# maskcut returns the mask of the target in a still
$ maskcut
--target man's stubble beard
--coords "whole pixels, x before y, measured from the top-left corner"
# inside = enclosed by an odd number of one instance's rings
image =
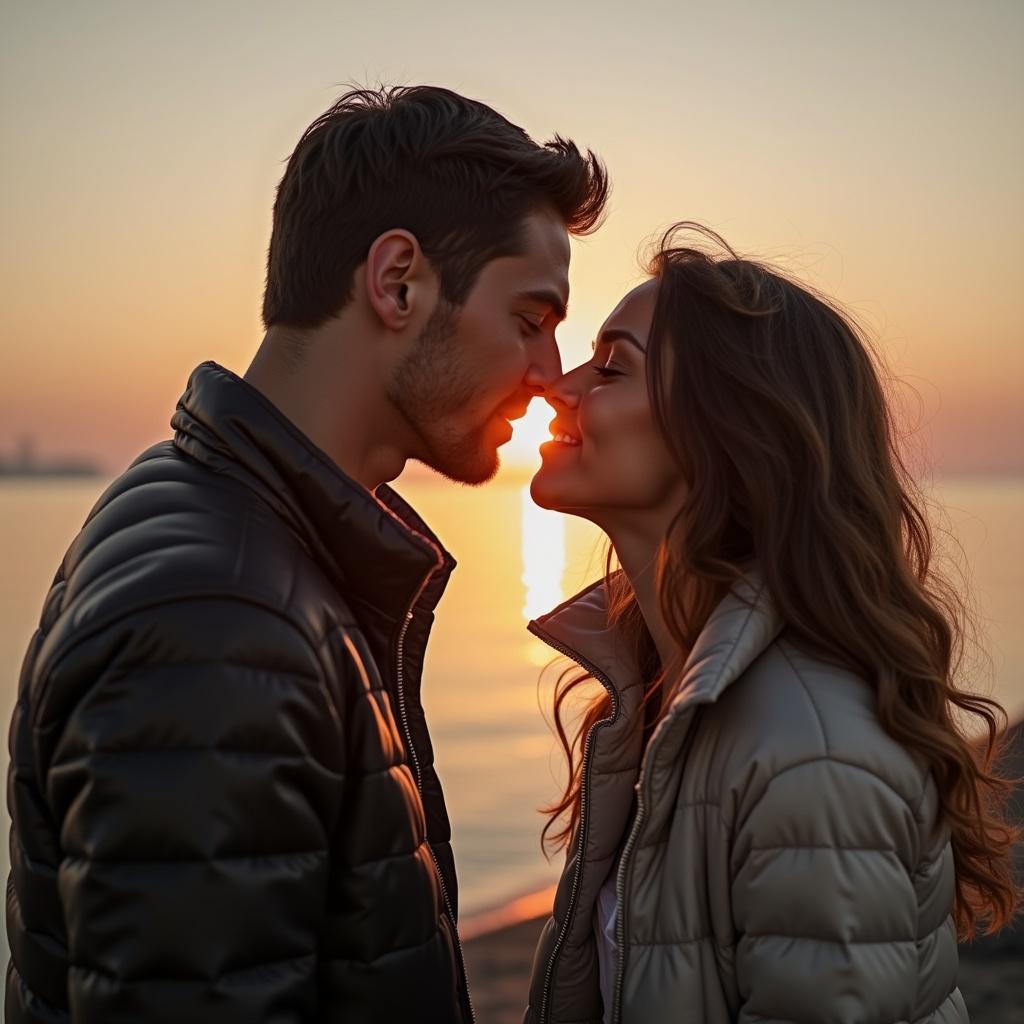
[[[499,465],[496,449],[490,447],[483,436],[486,423],[467,434],[446,424],[450,417],[470,404],[476,392],[475,382],[461,362],[455,337],[458,325],[458,309],[439,299],[412,350],[396,369],[387,392],[388,398],[411,427],[419,440],[421,449],[414,457],[450,480],[468,484],[481,484],[493,478]]]

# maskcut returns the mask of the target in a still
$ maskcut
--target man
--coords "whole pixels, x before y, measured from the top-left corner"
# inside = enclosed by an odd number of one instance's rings
[[[432,615],[454,563],[422,521],[385,484],[416,458],[458,482],[481,483],[493,475],[512,420],[560,373],[554,330],[567,304],[568,235],[593,229],[605,203],[608,181],[596,157],[559,138],[542,147],[488,107],[439,88],[350,92],[309,127],[290,159],[275,202],[264,309],[266,336],[244,380],[209,362],[194,371],[172,421],[174,439],[150,449],[105,493],[63,561],[26,659],[11,735],[12,884],[7,904],[11,951],[5,1010],[8,1022],[231,1024],[262,1022],[468,1022],[472,1017],[456,929],[457,900],[450,831],[418,690]]]

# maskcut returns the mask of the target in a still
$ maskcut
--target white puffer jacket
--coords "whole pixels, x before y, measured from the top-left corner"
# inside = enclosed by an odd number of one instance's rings
[[[586,743],[583,824],[570,849],[551,918],[539,943],[525,1022],[534,1024],[723,1024],[736,1021],[814,1024],[962,1023],[969,1019],[956,983],[958,958],[953,922],[954,866],[947,830],[941,824],[936,786],[922,763],[886,734],[876,718],[874,689],[856,674],[805,654],[790,643],[762,586],[739,586],[715,610],[687,663],[681,689],[646,747],[642,750],[642,679],[605,616],[605,587],[600,583],[531,625],[532,632],[591,671],[613,694],[613,714],[593,729]],[[619,958],[614,1003],[606,1017],[600,993],[593,923],[595,897],[621,848],[617,878]],[[638,811],[629,823],[635,791]]]

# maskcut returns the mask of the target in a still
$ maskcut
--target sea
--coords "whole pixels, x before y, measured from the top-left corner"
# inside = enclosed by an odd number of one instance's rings
[[[565,773],[550,727],[552,686],[561,666],[553,661],[553,652],[526,632],[526,623],[601,575],[604,564],[604,539],[590,524],[536,508],[529,499],[528,478],[503,471],[491,485],[472,489],[425,475],[404,477],[394,486],[425,518],[459,562],[439,607],[425,666],[423,697],[452,822],[463,916],[476,915],[548,885],[557,877],[560,858],[545,859],[539,840],[543,819],[538,809],[558,794]],[[1016,721],[1024,712],[1024,478],[944,479],[930,489],[942,558],[952,561],[971,588],[983,626],[983,649],[972,658],[974,687],[999,698]],[[64,552],[107,482],[99,478],[0,479],[0,712],[7,723],[15,700],[20,665],[45,595]],[[3,870],[6,875],[7,845],[3,844]]]

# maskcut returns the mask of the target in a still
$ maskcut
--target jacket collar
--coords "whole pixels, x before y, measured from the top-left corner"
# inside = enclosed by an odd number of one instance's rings
[[[713,611],[686,661],[666,718],[693,704],[714,702],[774,640],[782,630],[783,622],[757,573],[750,573],[746,579],[736,584]],[[643,680],[635,656],[616,628],[608,622],[608,594],[604,581],[600,580],[528,625],[531,631],[590,670],[595,670],[615,691],[620,692]]]
[[[530,622],[527,628],[550,646],[579,663],[619,696],[633,685],[643,682],[635,654],[629,650],[622,633],[608,622],[608,593],[603,577],[547,613]]]
[[[389,486],[380,486],[374,495],[343,473],[337,465],[255,388],[214,362],[205,362],[194,370],[170,423],[175,430],[174,444],[187,455],[217,472],[240,480],[252,488],[285,519],[335,581],[348,602],[389,621],[401,618],[415,601],[416,608],[432,612],[456,563],[416,513]]]
[[[691,704],[712,703],[771,645],[783,628],[783,621],[762,580],[754,573],[736,584],[715,609],[699,636],[683,668],[681,681],[668,710],[668,718]]]

